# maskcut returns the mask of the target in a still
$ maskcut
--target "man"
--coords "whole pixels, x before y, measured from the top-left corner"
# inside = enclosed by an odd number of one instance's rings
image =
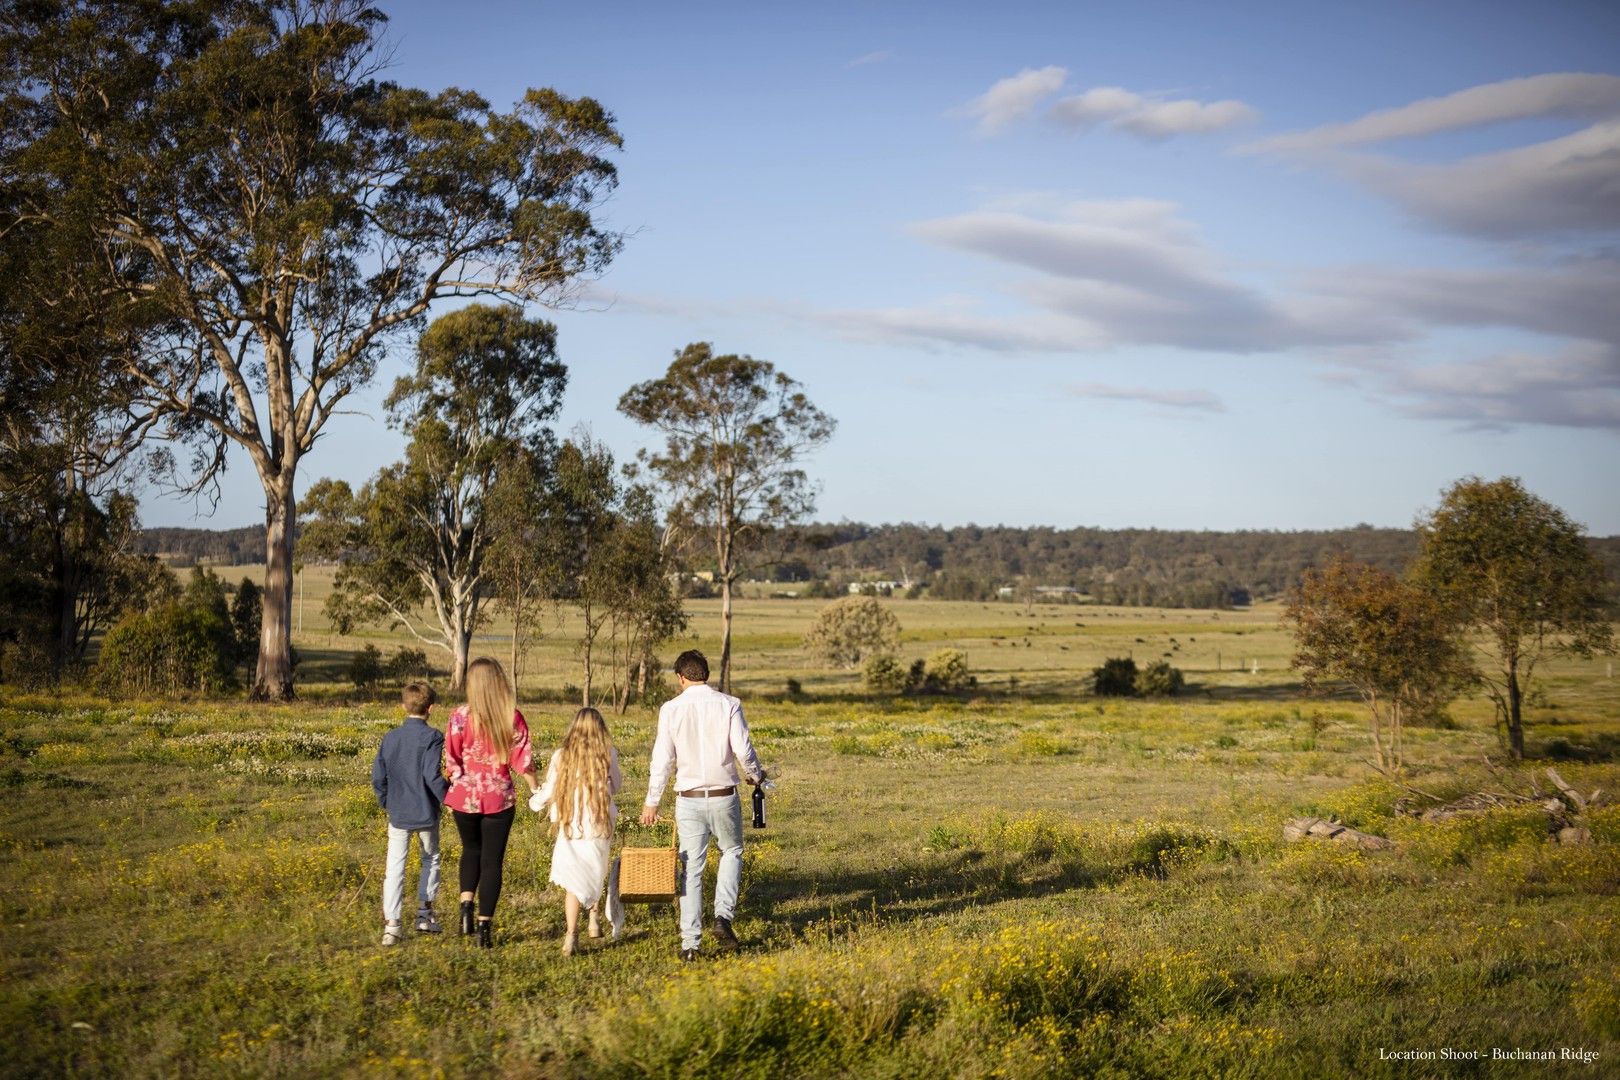
[[[692,649],[679,655],[673,666],[682,692],[661,707],[652,756],[648,791],[640,820],[645,826],[654,823],[665,785],[674,772],[676,796],[675,817],[679,850],[685,862],[685,882],[680,899],[681,958],[695,961],[702,937],[702,884],[711,834],[721,853],[714,905],[713,933],[721,949],[736,949],[738,942],[731,926],[741,882],[743,838],[738,769],[739,762],[750,784],[759,785],[766,776],[754,750],[738,699],[708,687],[709,667],[702,653]]]

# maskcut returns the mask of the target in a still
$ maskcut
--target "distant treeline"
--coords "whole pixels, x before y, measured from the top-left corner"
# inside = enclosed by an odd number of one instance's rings
[[[266,553],[265,527],[261,524],[226,530],[172,527],[142,529],[135,543],[138,553],[158,556],[173,565],[218,564],[231,565],[264,563]]]
[[[838,594],[859,582],[899,582],[902,590],[941,599],[986,600],[1000,597],[1005,588],[1021,599],[1036,589],[1072,589],[1094,602],[1145,606],[1222,607],[1278,596],[1297,581],[1303,570],[1339,553],[1397,572],[1418,550],[1414,531],[1363,526],[1336,530],[1219,532],[1123,529],[980,526],[874,525],[847,523],[803,525],[778,536],[780,559],[769,576],[781,583],[813,584],[815,593]],[[176,564],[262,562],[264,547],[263,526],[234,529],[154,528],[142,531],[139,551],[159,555]],[[1620,536],[1590,540],[1613,580],[1620,581]]]
[[[1414,531],[1364,526],[1335,530],[1210,532],[1133,529],[895,525],[838,524],[804,526],[782,537],[784,556],[775,573],[777,580],[814,582],[831,593],[863,581],[899,582],[910,591],[921,589],[934,598],[985,600],[1006,594],[1023,599],[1038,589],[1072,588],[1096,603],[1216,608],[1278,596],[1298,581],[1302,572],[1340,552],[1392,571],[1401,571],[1418,549]],[[1591,540],[1613,579],[1620,579],[1620,536]]]

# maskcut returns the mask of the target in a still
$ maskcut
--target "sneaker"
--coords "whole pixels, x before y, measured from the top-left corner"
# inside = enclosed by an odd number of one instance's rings
[[[442,928],[436,919],[435,913],[430,909],[423,909],[416,914],[415,929],[418,933],[442,933]]]
[[[739,948],[739,942],[732,929],[730,919],[716,916],[713,921],[712,932],[719,948],[730,951]]]
[[[402,929],[400,925],[396,924],[385,925],[385,930],[382,939],[381,944],[386,947],[398,945],[402,940]]]
[[[679,950],[680,960],[684,962],[693,962],[697,960],[699,956],[699,951],[695,948],[683,948]]]

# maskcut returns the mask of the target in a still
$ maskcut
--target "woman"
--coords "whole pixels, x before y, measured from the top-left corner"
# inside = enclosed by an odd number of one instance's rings
[[[618,757],[602,715],[595,708],[580,708],[567,731],[562,746],[551,756],[543,786],[530,800],[530,807],[538,812],[548,807],[556,836],[549,880],[565,889],[565,935],[562,947],[563,955],[573,955],[577,949],[578,923],[581,907],[589,908],[589,936],[600,937],[597,908],[609,866],[610,850],[617,810],[612,797],[623,787]],[[609,906],[615,937],[622,917]]]
[[[536,785],[528,729],[523,715],[515,709],[515,692],[498,660],[479,657],[468,666],[465,686],[467,702],[452,713],[446,731],[445,758],[451,785],[444,803],[451,808],[462,844],[460,867],[461,933],[474,934],[473,901],[477,897],[477,945],[492,947],[492,919],[501,889],[503,861],[515,810],[514,774],[522,776],[532,790]]]

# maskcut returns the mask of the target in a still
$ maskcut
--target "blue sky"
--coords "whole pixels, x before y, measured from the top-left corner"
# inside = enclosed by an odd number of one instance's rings
[[[817,519],[1223,529],[1405,525],[1461,475],[1515,475],[1600,535],[1620,532],[1620,5],[1468,3],[667,4],[387,3],[398,82],[474,89],[504,109],[530,85],[595,97],[616,114],[626,143],[608,223],[631,234],[622,255],[576,309],[554,313],[571,379],[560,429],[585,425],[627,460],[648,437],[613,409],[627,386],[658,374],[681,345],[699,340],[773,361],[840,422],[834,441],[808,463],[822,487]],[[324,475],[361,481],[401,451],[378,403],[411,354],[404,341],[355,415],[336,419],[302,466],[300,490]],[[150,495],[141,510],[148,525],[234,526],[262,521],[262,496],[250,468],[238,461],[210,518],[189,501]]]

